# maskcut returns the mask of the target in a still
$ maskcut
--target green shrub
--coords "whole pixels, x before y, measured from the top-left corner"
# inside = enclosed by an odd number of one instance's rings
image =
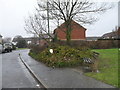
[[[51,67],[67,67],[78,66],[82,64],[83,63],[83,59],[84,57],[88,58],[92,58],[93,53],[90,49],[85,47],[73,48],[69,46],[62,46],[56,45],[52,45],[51,48],[53,49],[53,53],[50,53],[49,51],[50,47],[45,49],[41,52],[37,52],[36,54],[36,52],[31,50],[29,54],[29,55],[35,59],[40,61]]]

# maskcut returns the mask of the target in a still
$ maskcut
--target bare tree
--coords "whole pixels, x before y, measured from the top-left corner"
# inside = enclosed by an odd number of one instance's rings
[[[36,35],[39,39],[40,41],[40,37],[41,38],[47,41],[48,42],[50,41],[45,37],[44,36],[45,34],[49,36],[50,38],[54,38],[51,36],[52,35],[48,33],[46,27],[47,27],[46,22],[42,14],[37,13],[37,14],[32,15],[34,16],[29,16],[29,18],[25,20],[25,28],[24,26],[25,29],[28,33]]]
[[[98,3],[98,4],[94,2],[90,2],[89,0],[64,0],[66,1],[60,0],[49,0],[49,14],[54,18],[59,20],[60,19],[64,21],[66,25],[66,32],[65,30],[67,42],[69,45],[71,38],[71,34],[72,30],[71,25],[72,20],[78,21],[79,23],[84,24],[91,24],[97,21],[97,19],[99,18],[95,17],[95,15],[103,13],[107,11],[107,10],[112,8],[112,6],[105,3]],[[48,9],[46,5],[46,3],[42,3],[41,5],[41,0],[38,0],[39,11],[42,10],[46,10]]]

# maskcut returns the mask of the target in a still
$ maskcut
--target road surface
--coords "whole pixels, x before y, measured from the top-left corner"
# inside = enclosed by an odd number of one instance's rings
[[[10,53],[8,53],[2,54],[2,80],[3,78],[2,84],[2,88],[37,88],[36,84],[37,85],[38,85],[37,83],[31,75],[18,57],[19,57],[19,53],[22,58],[29,66],[34,72],[39,79],[42,84],[47,87],[50,88],[114,88],[113,86],[109,85],[94,79],[83,75],[83,73],[74,68],[52,68],[48,67],[42,63],[39,62],[33,59],[29,56],[28,55],[29,50],[27,49],[25,50],[17,50]]]
[[[19,53],[23,51],[20,50],[18,50],[8,53],[0,54],[0,58],[2,55],[2,88],[38,88],[38,87],[37,83],[28,71],[21,61],[19,57]]]

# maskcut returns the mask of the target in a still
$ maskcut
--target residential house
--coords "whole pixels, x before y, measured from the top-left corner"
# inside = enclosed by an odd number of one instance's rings
[[[23,38],[27,43],[28,44],[34,44],[42,46],[48,43],[45,41],[45,39],[51,41],[51,38],[46,34],[42,34],[40,38],[38,37],[31,37]],[[12,42],[17,43],[18,39],[16,38],[14,38]],[[53,37],[53,34],[50,34],[51,37]]]
[[[107,33],[106,33],[100,38],[105,39],[120,39],[120,26],[117,30]]]
[[[73,20],[72,19],[71,26],[72,30],[71,35],[71,40],[76,40],[74,41],[82,40],[86,40],[86,28],[85,28]],[[56,35],[56,37],[60,40],[66,40],[66,35],[65,31],[67,30],[65,26],[66,26],[65,23],[64,21],[64,23],[59,26],[59,27],[54,30],[54,35]]]
[[[14,42],[16,45],[17,43],[20,39],[26,40],[25,41],[28,43],[26,44],[36,43],[38,39],[37,37],[28,37],[24,38],[15,38],[11,41]]]
[[[30,42],[30,44],[36,44],[42,46],[47,44],[47,41],[52,41],[52,38],[54,37],[53,34],[50,34],[51,37],[48,36],[47,34],[43,34],[39,37],[24,38],[27,42]],[[51,37],[53,37],[51,38]]]

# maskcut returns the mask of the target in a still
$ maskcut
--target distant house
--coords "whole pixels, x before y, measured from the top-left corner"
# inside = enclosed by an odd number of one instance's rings
[[[100,38],[102,37],[86,37],[86,40],[89,41],[96,41]]]
[[[0,44],[2,44],[2,35],[0,35]]]
[[[85,28],[76,22],[72,20],[71,25],[72,29],[71,36],[71,40],[85,40],[86,38],[86,28]],[[56,35],[59,40],[66,40],[66,35],[65,30],[66,32],[65,21],[64,23],[59,26],[59,27],[54,30],[54,35]]]
[[[36,44],[38,42],[36,41],[40,39],[37,37],[28,37],[24,38],[15,38],[11,41],[16,45],[17,43],[20,39],[24,39],[27,43],[28,44]]]
[[[27,43],[28,44],[34,44],[42,46],[48,43],[45,41],[45,39],[51,41],[51,38],[46,34],[42,34],[40,38],[38,37],[29,37],[23,38]],[[17,43],[18,39],[16,38],[14,38],[12,42]],[[51,37],[53,37],[53,34],[50,34]]]
[[[120,39],[120,26],[117,30],[104,34],[101,38],[104,39]]]

